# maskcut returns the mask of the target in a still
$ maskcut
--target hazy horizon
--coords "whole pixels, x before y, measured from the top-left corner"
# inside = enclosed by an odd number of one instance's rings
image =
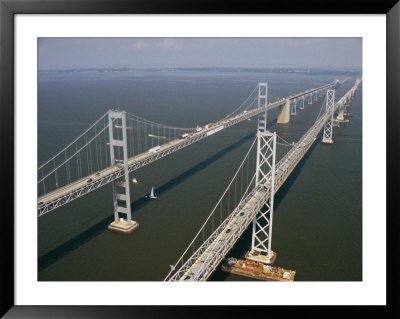
[[[100,68],[183,68],[188,67],[199,68],[203,67],[216,68],[289,68],[312,69],[319,68],[330,69],[362,69],[362,38],[38,38],[38,70]]]

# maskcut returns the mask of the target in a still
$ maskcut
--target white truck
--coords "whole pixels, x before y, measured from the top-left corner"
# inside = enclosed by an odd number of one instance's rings
[[[160,150],[161,147],[160,146],[156,146],[148,150],[148,152],[149,154],[157,152],[159,150]]]

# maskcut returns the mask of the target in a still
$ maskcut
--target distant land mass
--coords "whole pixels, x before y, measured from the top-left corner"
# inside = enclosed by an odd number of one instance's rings
[[[133,72],[137,71],[144,72],[142,71],[151,72],[183,72],[187,71],[194,72],[198,71],[199,72],[243,72],[274,73],[290,73],[314,75],[326,74],[343,75],[357,75],[361,74],[361,69],[355,68],[315,68],[275,67],[267,68],[245,67],[103,67],[99,68],[79,68],[57,69],[43,69],[38,71],[75,72]]]

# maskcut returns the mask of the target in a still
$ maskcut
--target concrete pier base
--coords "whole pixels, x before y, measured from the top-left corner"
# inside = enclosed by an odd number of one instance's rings
[[[113,221],[108,227],[108,230],[116,233],[123,234],[131,234],[131,233],[139,228],[139,223],[135,222],[136,221],[131,221],[131,224],[127,224],[129,223],[125,220],[121,218],[121,219],[117,221]]]
[[[333,144],[333,140],[331,139],[323,139],[321,143],[324,144]]]
[[[271,257],[267,256],[269,255],[264,255],[259,252],[255,251],[250,251],[246,253],[245,258],[249,260],[260,262],[267,265],[273,265],[276,259],[276,253],[272,251],[271,252]]]
[[[290,111],[291,113],[290,106],[290,101],[291,100],[287,99],[285,104],[280,106],[279,108],[279,112],[277,120],[278,125],[279,124],[284,124],[289,123],[290,119]]]
[[[336,119],[339,121],[343,121],[344,119],[344,111],[342,108],[340,111],[339,109],[338,115]]]

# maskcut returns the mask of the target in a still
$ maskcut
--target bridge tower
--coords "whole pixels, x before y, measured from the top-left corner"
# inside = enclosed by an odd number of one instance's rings
[[[275,176],[276,142],[276,132],[272,133],[268,131],[265,132],[257,131],[257,147],[256,170],[256,187],[261,187],[262,196],[266,196],[269,192],[269,199],[254,218],[253,223],[252,238],[251,251],[246,254],[246,258],[250,260],[260,261],[266,264],[271,264],[275,261],[276,255],[271,249],[273,217]]]
[[[335,90],[327,90],[326,103],[326,111],[327,113],[331,112],[330,113],[329,119],[325,125],[324,130],[322,143],[325,144],[333,144],[332,134],[333,126],[333,117],[335,94]]]
[[[128,161],[126,123],[126,118],[125,111],[112,110],[108,112],[109,134],[109,140],[111,165],[115,165],[120,169],[124,169],[124,176],[116,180],[112,181],[114,216],[114,221],[108,226],[108,230],[123,234],[130,234],[139,227],[139,224],[131,219],[131,206],[129,180]],[[116,158],[116,154],[121,154],[121,148],[122,150],[122,158]],[[126,215],[126,220],[118,215],[121,213]],[[122,136],[122,139],[116,139],[114,135]],[[120,148],[120,152],[116,152],[116,148]]]
[[[268,85],[265,81],[264,83],[259,83],[258,90],[258,109],[262,106],[267,106],[267,95]],[[265,109],[265,112],[258,115],[258,131],[266,132],[267,118],[267,109]]]

